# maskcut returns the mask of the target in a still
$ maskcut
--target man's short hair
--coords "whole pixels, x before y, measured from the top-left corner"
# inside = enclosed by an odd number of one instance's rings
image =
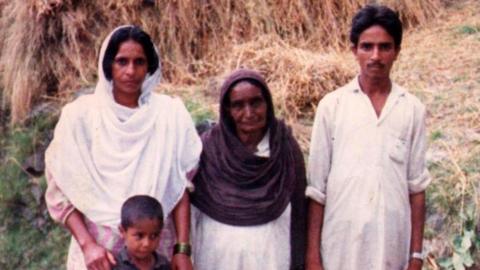
[[[148,73],[153,74],[157,69],[159,65],[159,59],[153,43],[150,36],[139,27],[137,26],[128,26],[120,28],[113,33],[107,46],[102,64],[103,71],[107,79],[110,80],[112,79],[112,64],[119,49],[121,44],[127,41],[132,40],[140,44],[144,51],[148,65]]]
[[[121,210],[121,225],[123,229],[127,229],[132,226],[137,222],[143,219],[157,219],[163,228],[163,222],[164,216],[161,204],[154,198],[150,196],[146,195],[135,195],[126,200],[123,204]]]
[[[399,14],[386,6],[378,5],[367,5],[361,9],[357,12],[352,21],[350,36],[350,40],[355,47],[358,45],[358,41],[361,33],[370,27],[376,25],[380,26],[385,29],[388,34],[393,37],[395,44],[395,48],[400,48],[401,43],[402,39],[402,24],[399,18]]]

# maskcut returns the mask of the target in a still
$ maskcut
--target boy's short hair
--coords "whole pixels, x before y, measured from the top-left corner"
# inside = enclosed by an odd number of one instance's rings
[[[350,35],[350,40],[352,44],[356,47],[361,33],[372,26],[376,25],[380,26],[385,29],[388,34],[393,37],[395,44],[395,48],[400,48],[401,43],[402,39],[402,24],[399,18],[399,14],[386,6],[378,5],[374,4],[372,5],[368,5],[359,10],[352,20],[352,23]]]
[[[121,225],[123,229],[127,229],[140,220],[145,219],[157,219],[163,228],[163,222],[164,216],[161,204],[154,198],[150,196],[146,195],[135,195],[126,200],[123,204],[121,210]]]

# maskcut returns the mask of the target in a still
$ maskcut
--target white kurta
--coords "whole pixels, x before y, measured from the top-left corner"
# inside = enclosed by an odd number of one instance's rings
[[[290,261],[290,228],[291,208],[290,203],[279,218],[268,223],[254,226],[235,226],[222,223],[211,218],[196,208],[192,206],[192,223],[193,261],[195,270],[225,269],[232,270],[285,270],[289,269]],[[268,157],[269,153],[268,133],[258,145],[256,155]]]
[[[423,191],[431,181],[425,162],[426,139],[425,134],[425,107],[418,99],[397,85],[394,84],[379,118],[376,114],[368,96],[361,91],[357,77],[347,85],[327,95],[321,100],[317,109],[313,130],[308,167],[308,181],[306,195],[325,206],[321,250],[324,267],[328,270],[358,270],[362,269],[377,270],[399,270],[404,268],[408,261],[411,228],[409,194]]]

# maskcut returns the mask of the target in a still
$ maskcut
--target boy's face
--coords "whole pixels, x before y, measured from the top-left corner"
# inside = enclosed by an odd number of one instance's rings
[[[159,243],[162,224],[158,219],[150,219],[146,218],[137,221],[131,226],[126,229],[120,226],[120,231],[125,243],[129,255],[135,259],[140,260],[148,258],[156,249]]]

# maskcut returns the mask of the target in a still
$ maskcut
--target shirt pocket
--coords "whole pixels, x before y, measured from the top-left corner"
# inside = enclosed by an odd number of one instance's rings
[[[390,138],[392,139],[389,149],[389,155],[390,159],[397,163],[402,164],[406,163],[407,153],[407,145],[406,140],[394,136]]]

